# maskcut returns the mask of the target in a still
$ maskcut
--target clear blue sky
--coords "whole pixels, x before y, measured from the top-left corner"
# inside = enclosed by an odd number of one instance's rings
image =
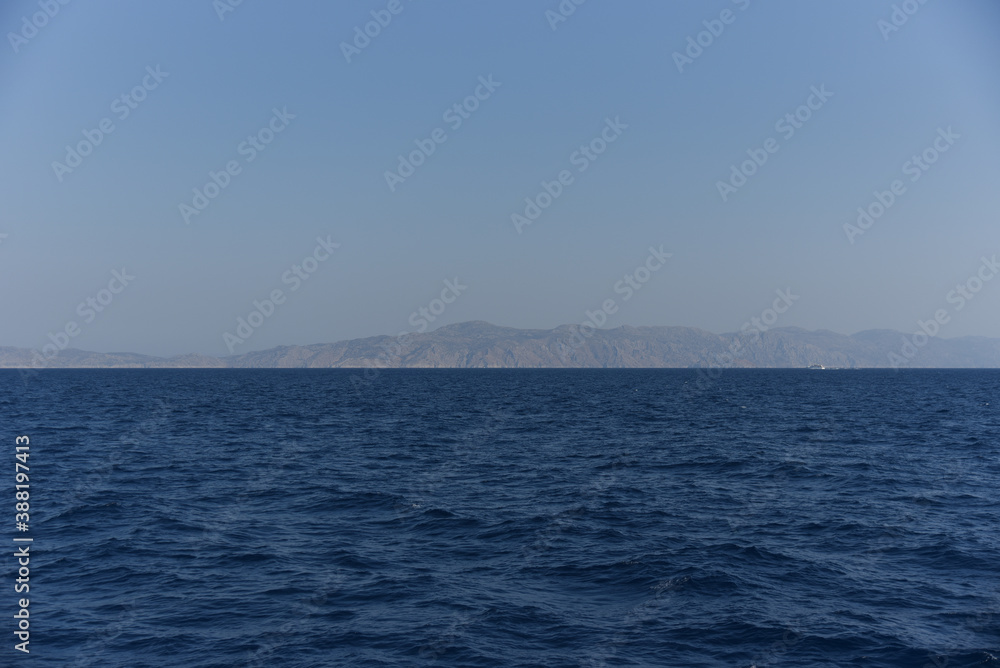
[[[1000,254],[1000,37],[1000,6],[988,0],[925,3],[886,39],[877,22],[891,20],[893,1],[673,2],[588,0],[552,29],[556,0],[474,2],[401,0],[402,10],[347,62],[342,45],[391,2],[245,1],[220,19],[212,0],[69,2],[35,31],[23,24],[41,10],[38,1],[11,0],[0,8],[5,41],[0,48],[0,202],[0,345],[39,348],[72,320],[81,328],[71,346],[96,351],[227,354],[222,335],[277,288],[286,299],[235,352],[412,330],[410,314],[440,296],[446,278],[468,286],[431,326],[476,319],[535,329],[580,322],[609,297],[620,307],[606,325],[684,325],[731,332],[772,304],[775,290],[789,288],[800,297],[777,324],[850,333],[875,327],[909,331],[947,305],[945,294],[977,272],[982,255]],[[1000,336],[1000,280],[985,285],[940,334]],[[534,223],[518,232],[510,219],[564,169],[574,179]],[[231,160],[241,171],[188,225],[178,208]],[[717,183],[771,137],[780,148],[724,202]],[[852,244],[844,228],[897,178],[906,191]],[[440,127],[446,138],[412,175],[390,190],[384,174]],[[661,245],[672,256],[627,303],[613,287]],[[282,275],[313,252],[320,234],[341,245],[296,291]],[[960,136],[915,183],[903,167],[948,128]],[[834,93],[787,139],[774,123],[806,102],[814,85]],[[115,127],[70,173],[53,166],[107,117]],[[99,294],[123,267],[136,278],[89,322],[77,305]],[[600,136],[608,117],[628,126],[582,173],[577,148]],[[251,162],[243,141],[267,126],[276,107],[295,116]],[[724,28],[681,72],[674,57],[705,29]],[[484,98],[457,129],[443,114],[478,89]],[[119,100],[145,80],[148,86],[126,118]],[[490,92],[478,82],[490,77],[500,84]],[[710,23],[728,9],[729,24]],[[158,84],[147,71],[169,73]]]

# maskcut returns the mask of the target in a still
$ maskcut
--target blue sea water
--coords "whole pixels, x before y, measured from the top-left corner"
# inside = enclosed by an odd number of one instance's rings
[[[49,370],[28,376],[0,371],[0,402],[8,491],[14,486],[14,436],[31,436],[31,655],[13,651],[16,560],[5,551],[1,603],[1,665],[162,667],[257,666],[902,666],[1000,666],[1000,371],[729,370],[708,378],[693,370],[398,370],[364,374],[350,370]],[[8,518],[5,543],[16,537],[12,491]]]

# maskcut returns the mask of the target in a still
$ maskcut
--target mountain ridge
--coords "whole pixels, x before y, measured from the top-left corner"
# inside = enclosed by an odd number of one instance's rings
[[[100,353],[67,348],[46,359],[42,353],[24,348],[0,347],[0,368],[487,368],[681,368],[702,367],[795,368],[819,364],[827,367],[856,368],[922,367],[929,368],[1000,368],[1000,339],[972,336],[951,339],[918,337],[891,330],[873,329],[846,336],[835,332],[788,327],[716,334],[697,328],[674,326],[622,326],[611,329],[584,328],[578,325],[561,325],[552,329],[518,329],[476,320],[447,325],[429,332],[394,336],[382,335],[324,343],[284,346],[221,357],[191,354],[162,357],[124,352]]]

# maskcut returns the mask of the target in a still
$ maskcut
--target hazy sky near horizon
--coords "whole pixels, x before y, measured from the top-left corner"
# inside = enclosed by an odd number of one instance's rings
[[[731,332],[772,305],[778,289],[799,297],[775,324],[850,333],[879,327],[911,331],[942,308],[951,316],[941,336],[1000,336],[1000,280],[987,282],[959,309],[949,293],[981,272],[982,259],[1000,255],[1000,30],[1000,6],[989,0],[959,2],[715,0],[695,3],[522,0],[467,3],[411,0],[338,3],[187,0],[171,3],[15,1],[0,7],[4,38],[0,60],[0,202],[0,345],[40,348],[73,322],[72,348],[157,354],[229,354],[224,337],[277,289],[284,298],[233,352],[416,330],[411,314],[430,307],[456,277],[461,289],[429,327],[474,319],[532,329],[582,322],[610,299],[616,306],[605,325],[681,325]],[[861,208],[879,212],[878,197],[891,204],[864,229],[852,232]],[[659,247],[671,255],[656,271],[639,270]],[[632,292],[622,280],[637,271],[649,280]],[[526,197],[547,206],[528,224]],[[415,150],[417,167],[399,166]]]

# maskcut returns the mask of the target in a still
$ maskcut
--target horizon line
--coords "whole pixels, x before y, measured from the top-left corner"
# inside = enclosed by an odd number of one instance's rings
[[[562,329],[580,329],[581,323],[563,324],[550,328],[524,328],[499,325],[483,320],[470,320],[447,324],[421,332],[402,332],[396,335],[379,334],[305,344],[282,344],[225,355],[218,355],[210,353],[189,352],[161,355],[123,350],[104,351],[70,347],[59,347],[56,353],[47,358],[54,361],[62,353],[73,352],[103,355],[131,355],[162,360],[172,360],[184,357],[204,357],[223,361],[247,355],[288,348],[306,348],[379,338],[399,338],[404,336],[422,336],[436,333],[449,328],[473,324],[485,325],[499,329],[506,329],[521,332],[552,332]],[[693,330],[720,337],[735,336],[745,333],[755,332],[759,335],[770,332],[793,330],[808,333],[828,333],[847,338],[871,332],[883,332],[908,337],[907,332],[885,328],[870,328],[847,334],[828,329],[809,329],[798,326],[783,326],[767,327],[763,330],[752,329],[718,333],[698,327],[681,325],[636,325],[624,324],[613,327],[593,327],[594,331],[607,332],[624,329],[680,329]],[[0,350],[10,349],[30,352],[44,357],[46,347],[56,347],[54,343],[48,343],[40,348],[0,345]],[[930,337],[942,340],[957,341],[964,339],[983,339],[1000,341],[1000,337],[980,335],[965,335],[956,337],[936,336]],[[37,367],[1,367],[9,369],[38,369]],[[796,367],[757,367],[762,368],[800,368]]]

